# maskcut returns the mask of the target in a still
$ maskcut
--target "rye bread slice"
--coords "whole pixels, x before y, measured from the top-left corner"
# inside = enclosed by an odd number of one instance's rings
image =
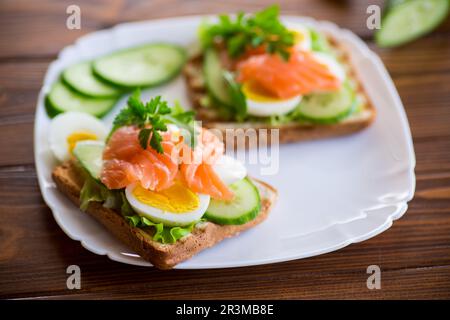
[[[244,231],[260,223],[266,219],[270,210],[275,202],[277,197],[277,191],[271,186],[258,180],[252,179],[260,192],[262,201],[261,211],[255,219],[242,225],[220,225],[210,222],[205,222],[195,227],[192,233],[172,244],[163,244],[153,240],[150,233],[142,229],[131,226],[120,213],[104,207],[98,202],[91,202],[87,208],[86,212],[93,217],[105,227],[118,239],[124,243],[143,258],[151,263],[156,267],[160,269],[170,269],[179,263],[188,259],[200,251],[210,247],[227,238],[235,236]],[[75,205],[80,206],[79,196],[83,183],[83,174],[80,174],[79,169],[75,163],[68,161],[56,167],[52,172],[52,176],[59,190],[67,196]]]

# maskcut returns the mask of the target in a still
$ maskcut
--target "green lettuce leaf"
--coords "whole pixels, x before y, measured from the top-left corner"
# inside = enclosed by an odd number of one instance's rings
[[[234,76],[231,72],[225,71],[223,76],[228,86],[229,93],[232,103],[235,115],[236,120],[240,122],[246,118],[247,114],[247,105],[245,96],[242,91],[240,84],[236,82]]]
[[[122,192],[120,193],[121,199],[121,203],[120,210],[122,214],[122,215],[127,216],[134,215],[135,213],[128,201],[126,197],[124,192]]]
[[[164,226],[163,223],[155,223],[144,217],[134,214],[136,215],[124,216],[127,220],[132,226],[142,228],[149,227],[153,227],[155,232],[153,235],[152,240],[160,242],[164,244],[170,244],[174,243],[178,240],[192,232],[193,229],[198,222],[195,222],[185,227],[172,227]]]
[[[105,207],[112,208],[116,208],[117,204],[117,197],[116,192],[109,190],[102,184],[94,179],[90,176],[87,176],[85,181],[80,193],[80,209],[84,211],[86,210],[90,202],[103,202]]]

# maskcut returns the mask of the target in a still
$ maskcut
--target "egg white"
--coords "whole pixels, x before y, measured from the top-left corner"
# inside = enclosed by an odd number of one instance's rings
[[[303,96],[299,95],[291,98],[282,100],[273,98],[273,101],[259,101],[253,100],[246,95],[247,108],[247,112],[251,115],[265,117],[265,116],[280,115],[285,114],[293,110],[300,102]]]
[[[318,52],[313,52],[313,57],[320,63],[326,66],[331,73],[338,79],[342,82],[346,79],[346,72],[344,68],[336,59],[336,58],[329,54]]]
[[[300,41],[297,39],[293,39],[295,40],[294,45],[295,48],[301,50],[310,51],[312,47],[311,33],[307,27],[301,24],[297,23],[287,23],[286,26],[290,32],[291,31],[292,31],[301,35],[302,39]]]
[[[247,170],[242,162],[237,160],[232,157],[225,155],[223,155],[213,166],[214,171],[225,184],[229,185],[240,180],[244,179],[247,175]]]
[[[51,121],[49,129],[49,146],[55,156],[58,160],[63,161],[70,159],[69,146],[67,139],[70,135],[76,132],[87,132],[96,135],[98,141],[104,141],[108,133],[108,129],[100,120],[93,116],[85,113],[79,112],[72,111],[64,113],[58,115]]]
[[[126,197],[132,208],[139,214],[156,223],[162,223],[167,226],[186,226],[201,219],[209,206],[210,196],[202,194],[196,194],[199,198],[199,207],[194,210],[186,212],[178,213],[163,210],[146,204],[139,201],[133,194],[136,184],[130,184],[125,190]]]

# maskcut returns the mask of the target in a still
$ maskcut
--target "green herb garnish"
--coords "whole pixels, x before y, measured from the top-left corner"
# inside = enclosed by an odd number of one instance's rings
[[[225,71],[223,75],[225,80],[227,84],[230,97],[236,117],[236,120],[242,121],[246,118],[247,114],[247,106],[246,99],[241,89],[241,85],[235,81],[233,74],[229,71]]]
[[[200,39],[204,47],[211,47],[217,39],[224,43],[230,57],[235,58],[244,53],[248,47],[255,47],[264,46],[266,51],[270,53],[277,53],[286,60],[290,57],[288,49],[294,45],[294,34],[285,27],[279,19],[279,7],[276,5],[272,5],[263,10],[252,15],[246,15],[242,12],[238,13],[234,20],[228,15],[220,15],[218,24],[205,24],[200,27]]]
[[[177,104],[173,109],[168,106],[167,101],[163,101],[160,96],[156,96],[146,103],[141,102],[141,96],[140,91],[138,88],[130,97],[127,102],[127,106],[121,110],[114,120],[112,129],[110,135],[120,127],[134,125],[141,129],[138,136],[141,147],[146,150],[149,145],[159,153],[163,153],[163,149],[161,144],[162,138],[159,131],[167,131],[167,123],[173,123],[179,127],[183,135],[189,143],[191,147],[195,147],[196,138],[196,134],[194,126],[194,112],[190,111],[185,111]]]
[[[195,124],[195,111],[185,111],[181,106],[177,100],[175,103],[171,110],[172,110],[171,114],[164,115],[165,120],[176,125],[181,129],[181,133],[184,138],[184,141],[187,141],[191,147],[195,147],[197,140],[198,128]]]

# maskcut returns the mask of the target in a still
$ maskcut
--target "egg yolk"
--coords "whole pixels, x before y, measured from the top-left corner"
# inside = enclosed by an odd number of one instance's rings
[[[252,82],[246,82],[242,84],[242,88],[241,89],[244,94],[248,99],[259,102],[273,102],[280,101],[280,99],[274,96],[272,96],[262,88],[256,84]]]
[[[179,181],[175,181],[175,183],[170,187],[164,190],[157,192],[145,189],[139,183],[133,191],[134,197],[140,202],[147,205],[160,209],[164,211],[169,211],[173,213],[184,213],[195,210],[200,206],[200,200],[197,194],[196,194],[186,187]]]
[[[299,43],[300,43],[305,40],[305,36],[302,32],[295,30],[289,30],[293,33],[294,37],[294,43],[298,44]]]
[[[72,154],[73,150],[76,146],[77,142],[85,140],[97,140],[97,136],[95,134],[87,132],[73,132],[67,137],[68,149],[70,154]]]

